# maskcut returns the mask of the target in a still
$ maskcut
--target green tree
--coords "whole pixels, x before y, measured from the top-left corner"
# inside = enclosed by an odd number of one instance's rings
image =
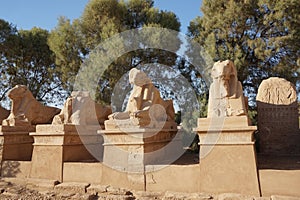
[[[87,50],[83,46],[83,42],[84,38],[81,33],[79,26],[79,20],[75,20],[71,24],[70,20],[63,17],[59,18],[57,27],[53,30],[49,36],[48,41],[49,46],[55,54],[55,60],[56,68],[55,70],[58,74],[63,84],[64,88],[68,91],[72,90],[71,86],[82,62],[82,61],[87,54]]]
[[[16,36],[17,32],[17,31],[16,27],[9,23],[4,20],[0,19],[0,101],[4,99],[6,93],[9,89],[9,81],[7,75],[8,65],[8,61],[6,57],[9,53],[10,55],[13,48],[14,48],[13,43],[14,37]]]
[[[0,97],[0,100],[5,100],[5,95],[8,90],[18,84],[26,85],[36,98],[41,102],[50,103],[56,102],[62,98],[64,98],[64,93],[61,93],[61,82],[55,70],[55,58],[53,53],[49,48],[47,42],[49,34],[48,31],[38,28],[34,28],[30,30],[20,30],[18,31],[10,24],[11,29],[7,28],[8,23],[1,21],[5,26],[1,26],[2,33],[6,31],[9,36],[7,37],[2,37],[2,40],[0,50],[1,60],[0,64],[1,68]]]
[[[220,60],[231,59],[236,65],[238,72],[238,79],[242,82],[245,92],[249,97],[251,102],[254,102],[259,85],[263,79],[273,76],[283,77],[297,85],[299,90],[300,78],[299,80],[300,70],[300,45],[299,41],[300,37],[300,2],[296,0],[276,0],[272,1],[262,0],[204,0],[201,9],[204,15],[191,21],[189,28],[189,35],[199,42],[215,60]]]
[[[71,22],[65,18],[61,18],[56,28],[52,31],[48,42],[51,49],[55,52],[56,58],[56,64],[64,82],[66,87],[70,91],[76,75],[84,59],[88,57],[91,51],[103,41],[120,32],[132,29],[138,29],[144,27],[158,27],[167,28],[179,31],[180,24],[175,14],[171,12],[163,11],[157,9],[153,7],[154,1],[150,0],[131,0],[127,1],[107,0],[91,0],[87,5],[81,17]],[[116,83],[124,73],[128,72],[132,68],[144,63],[162,63],[171,66],[175,65],[177,57],[176,54],[157,49],[149,49],[141,44],[141,49],[136,51],[130,52],[120,57],[113,62],[103,74],[99,83],[99,92],[97,98],[107,103],[110,103],[110,98],[114,87]],[[155,35],[151,35],[147,40],[159,41],[159,36]],[[171,43],[177,51],[180,46],[180,42]],[[136,42],[132,38],[125,42],[132,43]]]

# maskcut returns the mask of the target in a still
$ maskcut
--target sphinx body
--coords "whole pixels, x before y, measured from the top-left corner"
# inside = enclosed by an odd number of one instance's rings
[[[112,113],[111,110],[110,106],[105,106],[94,102],[90,96],[89,92],[77,91],[76,92],[72,92],[71,96],[67,99],[62,110],[59,114],[54,117],[52,124],[55,125],[62,124],[85,125],[96,125],[98,124],[103,125],[105,120],[107,119],[108,115]]]
[[[161,126],[162,123],[166,123],[170,122],[172,125],[172,127],[175,127],[174,123],[175,113],[172,100],[163,100],[160,96],[160,94],[158,90],[153,84],[147,75],[143,72],[134,68],[130,70],[129,77],[129,82],[133,85],[133,89],[130,95],[126,109],[124,112],[116,112],[109,116],[109,121],[105,122],[108,128],[110,123],[111,124],[113,120],[117,121],[118,126],[122,126],[122,120],[125,122],[126,126],[151,127],[156,127]]]
[[[225,117],[247,115],[247,109],[241,83],[237,78],[237,72],[234,65],[232,61],[227,60],[225,61],[219,61],[215,63],[212,69],[211,76],[213,81],[210,87],[209,95],[208,114],[208,118],[215,117]]]
[[[33,125],[40,124],[50,124],[54,116],[60,112],[60,109],[53,107],[46,106],[37,101],[29,90],[25,85],[17,85],[9,91],[8,96],[12,102],[11,112],[7,119],[3,120],[2,125],[13,126]]]

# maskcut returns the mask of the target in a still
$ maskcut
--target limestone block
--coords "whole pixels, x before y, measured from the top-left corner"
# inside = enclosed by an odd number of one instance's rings
[[[34,131],[35,131],[35,126],[0,126],[0,140],[1,150],[0,148],[1,156],[1,160],[28,161],[32,160],[31,159],[33,146],[32,147],[33,142],[33,138],[29,135],[29,132]]]
[[[178,159],[184,152],[181,142],[180,134],[173,130],[169,129],[157,130],[158,129],[134,128],[129,129],[115,130],[102,130],[97,132],[104,136],[104,148],[103,165],[102,180],[104,184],[111,184],[104,178],[108,175],[115,174],[121,179],[116,182],[114,181],[111,182],[114,186],[123,187],[127,185],[131,185],[133,189],[145,189],[145,166],[149,164],[156,164],[161,165],[166,164],[170,164]]]
[[[273,195],[271,196],[271,200],[300,200],[300,197],[287,196]]]
[[[249,196],[241,194],[229,193],[225,193],[218,195],[218,198],[216,199],[221,200],[252,200],[256,198],[253,196]]]
[[[173,159],[174,162],[178,157],[173,157],[182,155],[183,150],[181,142],[181,135],[177,131],[165,129],[161,130],[151,129],[147,129],[135,128],[137,129],[115,130],[102,130],[97,132],[104,136],[104,155],[103,162],[112,167],[119,167],[123,169],[123,171],[131,171],[135,172],[140,166],[143,172],[143,165],[149,164],[160,163],[160,164],[168,162]],[[133,167],[138,165],[138,168]]]
[[[32,189],[36,190],[37,189],[40,191],[45,191],[53,190],[56,185],[60,184],[60,182],[56,180],[43,179],[27,178],[26,181],[26,188]]]
[[[268,197],[272,195],[276,195],[289,196],[299,197],[300,195],[299,184],[300,186],[300,172],[299,168],[295,169],[272,169],[272,167],[270,167],[266,169],[259,169],[259,176],[261,188],[262,196],[264,196]]]
[[[142,191],[146,189],[145,184],[144,173],[128,173],[124,171],[123,172],[119,170],[115,169],[113,169],[109,166],[105,165],[105,162],[102,167],[102,177],[101,184],[105,185],[109,185],[114,187],[129,188],[134,190],[138,190]]]
[[[154,191],[161,192],[172,191],[190,193],[199,191],[199,185],[200,181],[206,181],[200,177],[199,164],[195,164],[191,165],[171,165],[163,166],[155,165],[146,165],[146,187],[148,191]]]
[[[256,129],[256,126],[232,127],[225,125],[225,128],[215,129],[209,129],[205,126],[201,128],[201,126],[194,130],[198,132],[199,139],[200,151],[199,155],[200,159],[200,175],[201,179],[206,181],[200,181],[200,192],[231,193],[239,193],[259,196],[259,187],[257,173],[257,167],[256,154],[254,146],[254,140],[253,133]],[[233,183],[232,180],[236,180]]]
[[[84,193],[86,193],[87,189],[90,185],[89,183],[83,183],[69,182],[67,183],[62,183],[55,186],[54,189],[57,192],[65,193],[67,192]]]
[[[91,186],[87,188],[87,193],[93,194],[98,193],[105,193],[107,192],[107,188],[111,187],[107,185],[108,186],[103,185],[93,184],[91,184]]]
[[[45,179],[55,180],[62,181],[63,163],[62,165],[63,159],[63,147],[61,146],[34,146],[34,149],[32,157],[32,164],[31,169],[30,178]]]
[[[260,194],[259,190],[259,186],[257,174],[257,167],[255,157],[255,150],[253,145],[241,145],[227,144],[225,145],[217,145],[212,148],[208,155],[200,159],[200,192],[209,193],[239,193],[252,195],[259,196]],[[200,151],[206,147],[200,147]]]
[[[168,191],[164,194],[163,199],[164,200],[196,200],[210,200],[214,197],[208,194],[194,193],[186,193],[172,192]]]
[[[102,147],[103,138],[95,132],[102,127],[98,126],[86,126],[64,125],[38,125],[35,132],[29,134],[34,137],[34,146],[32,160],[31,177],[33,178],[61,180],[63,179],[63,163],[66,162],[91,161],[102,161],[103,151],[103,145]]]
[[[102,163],[98,162],[64,162],[63,167],[64,172],[63,174],[63,178],[64,182],[84,182],[94,184],[99,184],[101,183],[102,173]]]

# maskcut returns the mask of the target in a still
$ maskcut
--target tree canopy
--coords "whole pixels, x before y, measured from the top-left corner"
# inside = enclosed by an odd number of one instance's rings
[[[60,89],[61,83],[55,71],[54,54],[49,48],[47,42],[49,34],[48,31],[38,28],[34,28],[30,30],[18,30],[11,24],[3,20],[0,20],[0,57],[1,55],[0,64],[1,79],[0,86],[0,100],[5,100],[7,91],[11,88],[18,84],[26,85],[33,94],[39,101],[47,103],[53,102],[57,102],[63,95],[57,90]]]
[[[215,60],[220,60],[231,59],[237,67],[239,80],[242,82],[246,95],[250,96],[250,101],[254,101],[259,86],[262,80],[272,76],[282,77],[298,85],[299,91],[300,77],[300,11],[300,2],[297,0],[276,0],[272,1],[262,0],[203,0],[201,9],[204,15],[191,21],[188,34],[201,44]]]
[[[51,33],[49,40],[49,44],[56,56],[56,62],[57,68],[61,73],[62,80],[66,83],[65,87],[71,90],[74,79],[84,59],[88,57],[90,52],[102,42],[114,35],[126,30],[137,29],[144,27],[158,27],[167,28],[179,31],[180,27],[180,22],[174,13],[160,10],[153,7],[154,2],[151,0],[131,0],[127,1],[109,0],[91,0],[87,5],[81,17],[72,22],[65,18],[60,18],[57,27]],[[177,57],[174,53],[164,51],[157,49],[148,49],[141,44],[141,50],[138,50],[126,53],[113,62],[104,73],[99,83],[99,89],[98,98],[103,102],[110,103],[110,99],[114,86],[124,73],[128,72],[132,68],[143,63],[154,63],[152,62],[162,63],[171,66],[175,64]],[[175,47],[179,50],[180,43]],[[158,39],[154,35],[153,40]],[[135,41],[126,41],[130,43]]]

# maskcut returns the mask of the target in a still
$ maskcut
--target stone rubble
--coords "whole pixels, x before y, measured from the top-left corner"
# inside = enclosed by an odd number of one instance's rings
[[[226,193],[217,195],[198,193],[189,193],[173,192],[169,191],[165,192],[155,192],[135,191],[131,191],[121,188],[116,188],[108,186],[73,183],[67,183],[59,184],[54,187],[42,188],[37,186],[35,187],[31,181],[30,185],[23,180],[10,178],[12,179],[0,179],[0,199],[3,200],[70,200],[143,200],[300,200],[300,197],[296,197],[273,195],[270,197],[259,197],[240,195],[242,194]]]

